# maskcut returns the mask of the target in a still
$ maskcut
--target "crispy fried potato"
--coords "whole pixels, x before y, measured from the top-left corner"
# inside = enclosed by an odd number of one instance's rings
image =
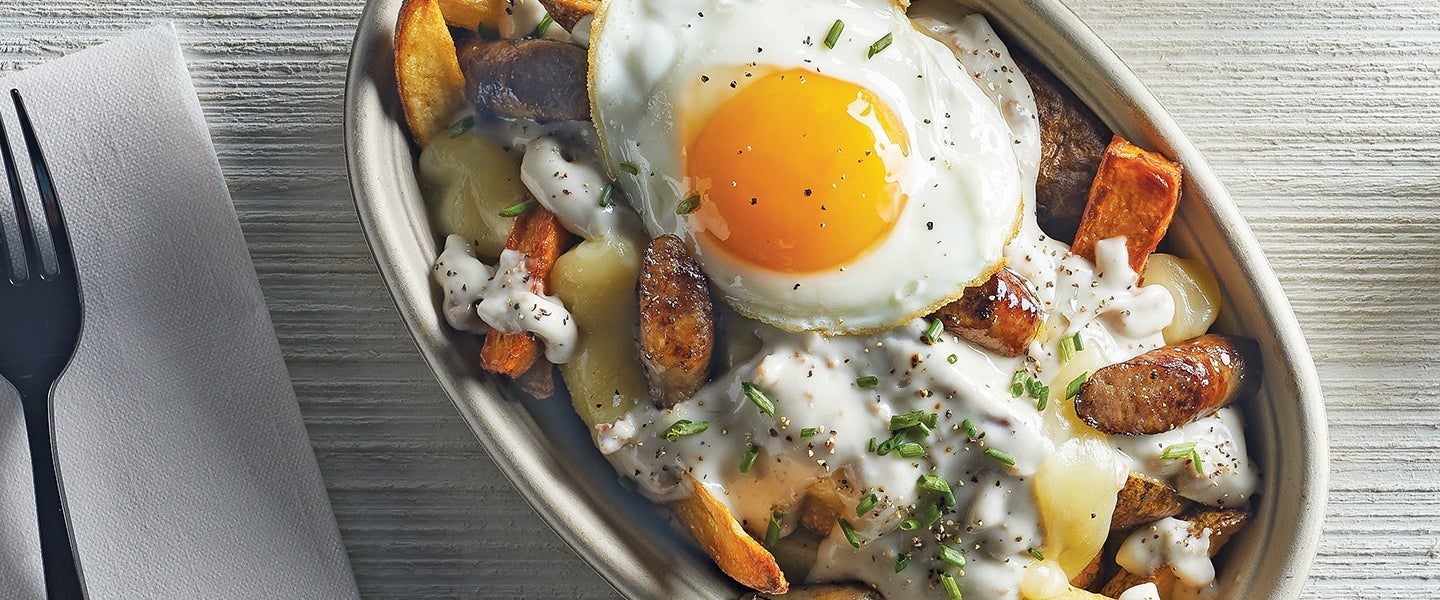
[[[539,293],[546,293],[550,274],[558,258],[573,242],[573,236],[561,226],[556,216],[547,209],[537,206],[517,217],[505,248],[526,253],[526,267],[531,281],[536,283]],[[541,353],[541,343],[536,336],[528,332],[506,333],[491,329],[487,334],[481,353],[481,365],[485,370],[515,378],[519,377],[534,366]]]
[[[1143,273],[1146,260],[1164,237],[1178,204],[1181,188],[1181,166],[1158,154],[1138,148],[1116,135],[1107,148],[1090,190],[1089,199],[1070,251],[1094,261],[1094,245],[1101,240],[1125,235],[1131,268],[1137,273]]]
[[[1206,334],[1182,343],[1161,347],[1128,360],[1099,369],[1081,388],[1075,399],[1076,414],[1085,422],[1105,433],[1128,435],[1156,434],[1176,428],[1212,413],[1241,396],[1251,394],[1259,386],[1261,365],[1258,344],[1252,339],[1218,334]]]
[[[769,548],[788,580],[805,580],[818,558],[818,551],[826,536],[815,533],[807,529],[800,527],[779,539],[775,545]]]
[[[600,5],[600,0],[540,0],[540,2],[555,21],[568,31],[572,31],[576,24],[581,18],[593,14]]]
[[[884,600],[883,596],[877,591],[862,583],[853,582],[851,583],[829,583],[801,585],[791,588],[789,592],[782,596],[772,596],[756,592],[748,593],[742,596],[740,600]]]
[[[1110,531],[1127,530],[1140,525],[1180,514],[1191,504],[1175,490],[1165,483],[1142,474],[1132,472],[1117,496],[1117,503],[1111,519]]]
[[[1091,186],[1099,167],[1106,145],[1113,136],[1109,128],[1056,77],[1036,60],[1011,45],[1010,50],[1017,65],[1033,91],[1040,123],[1041,153],[1036,190],[1036,214],[1038,224],[1047,235],[1068,243],[1073,240],[1085,208]]]
[[[400,11],[395,40],[395,60],[398,89],[408,126],[417,145],[423,148],[436,136],[445,134],[452,120],[465,107],[464,81],[452,39],[437,0],[406,0]]]
[[[1019,356],[1036,336],[1043,322],[1039,300],[1021,275],[1008,268],[1002,268],[980,285],[967,288],[961,298],[942,307],[931,316],[941,320],[947,330],[984,348],[1005,356]]]
[[[1199,507],[1178,518],[1190,523],[1188,530],[1189,537],[1196,539],[1208,535],[1209,539],[1209,556],[1214,557],[1233,535],[1239,531],[1248,522],[1249,514],[1243,510]],[[1102,593],[1111,596],[1117,596],[1131,587],[1145,583],[1155,583],[1162,598],[1170,599],[1178,583],[1172,568],[1168,565],[1163,565],[1153,574],[1133,574],[1122,568],[1117,568],[1115,575],[1103,586]]]
[[[690,476],[693,493],[683,499],[668,504],[680,520],[686,524],[702,548],[711,556],[722,571],[742,584],[766,594],[785,594],[789,588],[785,575],[780,569],[773,555],[757,541],[747,534],[725,505],[697,480]]]
[[[663,235],[652,240],[643,258],[638,291],[641,359],[649,385],[651,401],[662,407],[671,407],[691,397],[705,382],[708,376],[715,342],[714,314],[707,282],[698,263],[688,252],[683,242],[675,235]]]
[[[476,36],[460,47],[458,59],[463,71],[463,88],[465,97],[482,114],[513,118],[532,119],[541,123],[566,120],[587,120],[591,117],[587,85],[587,56],[585,50],[573,44],[545,39],[520,39],[486,40]]]
[[[509,0],[436,0],[448,26],[471,31],[478,31],[480,24],[492,29],[497,27],[506,10],[510,5]]]
[[[1096,553],[1093,559],[1081,571],[1071,578],[1070,583],[1073,587],[1089,591],[1095,591],[1100,583],[1104,581],[1105,568],[1105,553],[1102,551]]]

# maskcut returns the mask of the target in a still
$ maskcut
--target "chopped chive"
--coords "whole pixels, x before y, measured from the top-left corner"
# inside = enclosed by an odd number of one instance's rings
[[[1023,370],[1018,370],[1014,372],[1009,388],[1012,397],[1019,398],[1026,392],[1026,382],[1029,377],[1027,372]]]
[[[1041,391],[1048,391],[1048,388],[1039,379],[1027,374],[1026,386],[1028,395],[1033,399],[1038,399],[1043,395]]]
[[[858,549],[861,545],[858,536],[851,525],[844,519],[838,519],[838,524],[844,536],[852,547]]]
[[[995,448],[987,448],[985,454],[991,458],[1007,466],[1015,466],[1015,459],[1003,451]]]
[[[904,531],[912,531],[918,529],[920,525],[919,520],[912,518],[904,520],[900,523],[899,528]]]
[[[768,416],[774,416],[775,406],[773,402],[757,387],[752,382],[742,382],[741,387],[744,394],[761,412]]]
[[[1082,386],[1089,378],[1090,372],[1085,372],[1078,376],[1067,384],[1065,397],[1067,400],[1079,394]]]
[[[958,356],[955,354],[950,354],[947,358],[947,362],[950,364],[956,364],[958,361]]]
[[[878,386],[879,380],[877,376],[863,376],[858,378],[857,378],[855,382],[858,387],[865,388],[874,388]]]
[[[1072,336],[1074,351],[1080,351],[1084,350],[1084,345],[1079,330]]]
[[[1162,452],[1160,458],[1169,460],[1180,459],[1189,459],[1191,462],[1198,475],[1205,475],[1198,450],[1195,442],[1185,442],[1171,445],[1165,448]]]
[[[474,126],[475,120],[474,115],[467,115],[450,126],[448,133],[449,137],[453,139],[462,135],[468,131]]]
[[[837,19],[829,29],[827,34],[824,40],[824,44],[827,49],[833,49],[844,29],[844,23],[840,20]]]
[[[972,420],[967,418],[962,421],[961,425],[961,429],[968,439],[974,440],[978,438],[978,432],[974,423]]]
[[[632,175],[638,175],[639,171],[638,167],[632,163],[627,162],[623,162],[618,165],[621,170]]]
[[[857,517],[863,516],[874,508],[878,503],[878,497],[873,493],[871,493],[862,498],[856,507],[856,513]]]
[[[890,438],[878,444],[875,450],[876,454],[882,456],[889,454],[905,441],[905,430],[898,431]]]
[[[533,31],[530,37],[535,38],[544,38],[549,29],[554,23],[553,17],[547,13],[537,25]]]
[[[876,438],[871,437],[869,440],[867,447],[867,451],[871,453],[877,453],[877,442]]]
[[[908,412],[897,415],[893,415],[890,419],[889,428],[892,431],[897,431],[912,427],[921,422],[925,417],[924,411],[918,410]]]
[[[894,573],[901,573],[908,565],[910,556],[907,554],[896,554],[894,561]]]
[[[1048,393],[1046,393],[1038,396],[1036,404],[1037,411],[1044,411],[1048,405]]]
[[[801,438],[810,438],[815,436],[819,432],[820,428],[810,427],[802,428],[800,435]]]
[[[893,40],[893,34],[888,33],[876,41],[869,47],[867,59],[872,57],[890,46]]]
[[[922,340],[928,344],[935,344],[940,341],[943,330],[943,322],[939,319],[934,319],[928,325],[923,335]]]
[[[947,594],[949,600],[963,600],[959,585],[955,578],[949,574],[941,574],[939,578]]]
[[[684,215],[693,212],[698,208],[701,199],[699,195],[692,195],[682,200],[677,206],[675,213],[678,215]]]
[[[921,516],[921,525],[927,528],[931,526],[941,518],[943,514],[938,505],[931,503],[926,506]]]
[[[637,484],[631,477],[623,476],[618,476],[617,481],[620,486],[627,491],[634,492],[637,488]]]
[[[739,465],[739,471],[742,473],[748,473],[752,468],[761,451],[761,447],[753,443],[748,443],[745,451],[741,458]]]
[[[932,475],[922,474],[917,481],[917,485],[923,489],[943,493],[948,493],[952,491],[944,478]]]
[[[927,426],[931,429],[935,429],[938,424],[938,413],[927,413],[924,418],[922,423]]]
[[[1067,363],[1072,359],[1075,352],[1074,341],[1074,337],[1067,337],[1062,339],[1059,348],[1060,357],[1062,364]]]
[[[915,441],[922,441],[932,432],[932,428],[923,421],[905,430],[911,439]]]
[[[966,566],[966,560],[962,552],[958,549],[951,545],[942,543],[939,546],[938,558],[943,561],[952,565],[957,568],[962,569]]]
[[[1045,560],[1043,554],[1037,549],[1032,547],[1027,549],[1027,551],[1031,557],[1032,557],[1036,560],[1041,561]]]
[[[923,446],[912,442],[907,442],[899,445],[896,450],[902,458],[918,458],[926,456],[926,452]]]
[[[772,547],[777,543],[780,538],[783,514],[781,511],[772,511],[772,515],[769,521],[766,532],[764,541],[764,545],[768,547]]]
[[[662,432],[661,437],[670,442],[675,442],[682,437],[697,434],[706,431],[710,425],[705,421],[693,422],[689,420],[682,419],[675,422]]]
[[[613,194],[613,183],[607,183],[602,189],[598,204],[600,207],[605,208],[610,206],[612,201],[611,199]]]
[[[516,217],[530,210],[539,204],[537,200],[533,198],[507,207],[498,213],[500,217]]]

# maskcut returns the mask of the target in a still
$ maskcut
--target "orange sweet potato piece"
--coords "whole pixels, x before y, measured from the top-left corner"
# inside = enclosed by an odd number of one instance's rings
[[[561,226],[556,216],[545,208],[536,206],[517,217],[506,243],[506,249],[520,251],[527,255],[526,266],[537,293],[545,293],[549,275],[561,253],[573,243],[573,236]],[[481,352],[481,367],[488,371],[516,378],[529,371],[541,355],[541,342],[529,332],[509,333],[492,330],[487,333]]]
[[[1181,166],[1158,154],[1138,148],[1119,136],[1115,136],[1107,148],[1090,191],[1089,199],[1071,251],[1094,261],[1094,244],[1108,238],[1125,235],[1131,268],[1138,273],[1142,272],[1147,258],[1156,248],[1168,229],[1180,197],[1181,183]]]

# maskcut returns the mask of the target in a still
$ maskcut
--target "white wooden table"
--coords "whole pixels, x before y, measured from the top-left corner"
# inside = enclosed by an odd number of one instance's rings
[[[1067,0],[1154,90],[1227,183],[1286,287],[1313,349],[1327,398],[1332,447],[1331,492],[1324,537],[1305,598],[1440,598],[1440,379],[1440,134],[1440,4],[1432,0]],[[616,594],[540,521],[488,459],[425,368],[402,326],[366,248],[350,198],[341,144],[341,98],[347,54],[362,0],[3,0],[0,4],[0,72],[17,69],[107,40],[121,32],[166,20],[175,22],[252,252],[362,592],[368,598],[516,597],[612,597]]]

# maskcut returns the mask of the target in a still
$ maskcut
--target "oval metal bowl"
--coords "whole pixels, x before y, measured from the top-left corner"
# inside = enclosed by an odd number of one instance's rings
[[[369,0],[361,18],[347,75],[344,123],[349,174],[358,214],[382,275],[422,355],[490,456],[549,525],[619,591],[634,598],[735,598],[742,590],[717,570],[708,558],[670,529],[654,506],[617,486],[613,471],[593,447],[586,432],[565,401],[543,404],[515,400],[514,392],[477,370],[478,343],[448,329],[439,316],[439,294],[428,278],[437,251],[413,172],[415,154],[406,134],[395,88],[392,41],[400,0]],[[1259,339],[1265,362],[1263,390],[1245,403],[1252,453],[1265,474],[1253,522],[1226,552],[1218,573],[1225,599],[1294,598],[1299,595],[1319,538],[1327,486],[1327,444],[1322,398],[1310,354],[1285,295],[1235,205],[1205,161],[1147,89],[1106,45],[1058,0],[965,1],[986,14],[1008,44],[1020,46],[1049,67],[1119,134],[1181,162],[1185,169],[1184,200],[1166,241],[1176,253],[1205,261],[1224,289],[1227,310],[1217,328]]]

